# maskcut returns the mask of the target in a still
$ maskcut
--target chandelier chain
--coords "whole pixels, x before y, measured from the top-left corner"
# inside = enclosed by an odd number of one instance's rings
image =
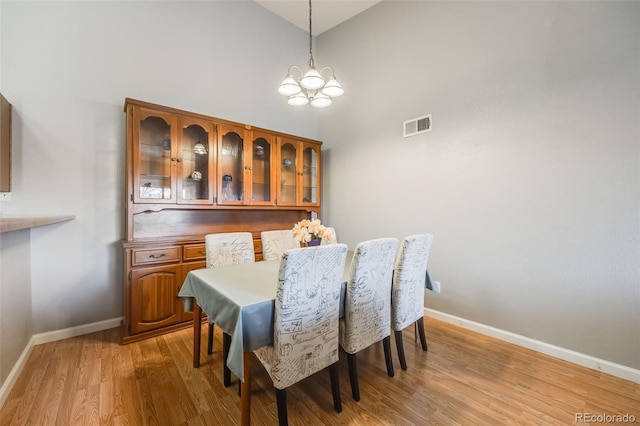
[[[312,51],[312,2],[313,1],[309,0],[309,52],[310,56],[309,63],[310,68],[314,68],[314,61]]]

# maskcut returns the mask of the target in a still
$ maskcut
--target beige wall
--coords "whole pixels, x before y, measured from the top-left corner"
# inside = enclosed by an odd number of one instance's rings
[[[0,388],[4,386],[5,381],[11,372],[16,361],[23,352],[33,333],[31,303],[30,254],[30,231],[27,229],[0,234]],[[0,397],[4,396],[4,392],[0,392]]]
[[[333,65],[347,93],[320,117],[321,139],[325,141],[325,217],[348,245],[369,238],[427,232],[435,234],[429,265],[436,280],[442,281],[442,295],[427,294],[428,308],[639,370],[640,364],[640,2],[446,2],[384,1],[318,38],[317,65]],[[429,113],[433,114],[433,131],[407,139],[402,138],[402,121]]]

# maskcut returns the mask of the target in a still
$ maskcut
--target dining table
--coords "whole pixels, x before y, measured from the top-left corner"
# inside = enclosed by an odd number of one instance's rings
[[[188,273],[178,295],[182,299],[185,311],[194,311],[194,318],[201,318],[202,312],[230,338],[230,343],[225,366],[239,378],[241,383],[241,425],[250,425],[251,395],[251,363],[252,351],[273,343],[274,315],[280,260],[269,260],[212,268],[193,270]],[[346,286],[350,271],[354,251],[348,251],[342,278],[340,301],[340,316],[344,316],[344,305]],[[194,320],[193,367],[200,367],[201,321]],[[431,279],[427,270],[426,288],[430,289]]]

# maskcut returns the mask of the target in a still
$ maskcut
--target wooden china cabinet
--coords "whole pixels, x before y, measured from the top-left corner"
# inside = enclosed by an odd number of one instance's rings
[[[291,228],[298,221],[320,211],[320,192],[321,142],[213,117],[127,98],[125,102],[127,130],[126,195],[126,237],[123,241],[124,253],[124,307],[123,344],[190,326],[193,320],[193,314],[183,312],[182,304],[177,295],[188,271],[206,267],[204,237],[208,233],[249,231],[253,234],[256,260],[262,260],[260,231]]]

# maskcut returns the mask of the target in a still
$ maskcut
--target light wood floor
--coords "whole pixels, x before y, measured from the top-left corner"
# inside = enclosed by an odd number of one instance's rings
[[[424,318],[430,349],[426,353],[413,343],[413,328],[403,333],[409,370],[401,371],[394,352],[395,378],[387,377],[381,343],[359,353],[358,363],[360,378],[361,402],[351,399],[346,357],[341,355],[340,367],[343,413],[337,414],[333,409],[328,372],[321,372],[294,386],[287,392],[290,425],[441,425],[576,424],[576,413],[631,415],[640,423],[640,385],[568,363],[462,329],[433,319]],[[226,389],[222,384],[221,339],[218,330],[213,356],[206,355],[206,343],[202,348],[202,367],[192,369],[192,330],[188,329],[124,346],[119,344],[119,329],[113,329],[34,347],[26,365],[0,413],[0,425],[235,425],[239,418],[239,399],[236,385]],[[254,425],[277,425],[275,393],[267,375],[256,360],[253,378],[252,419]]]

